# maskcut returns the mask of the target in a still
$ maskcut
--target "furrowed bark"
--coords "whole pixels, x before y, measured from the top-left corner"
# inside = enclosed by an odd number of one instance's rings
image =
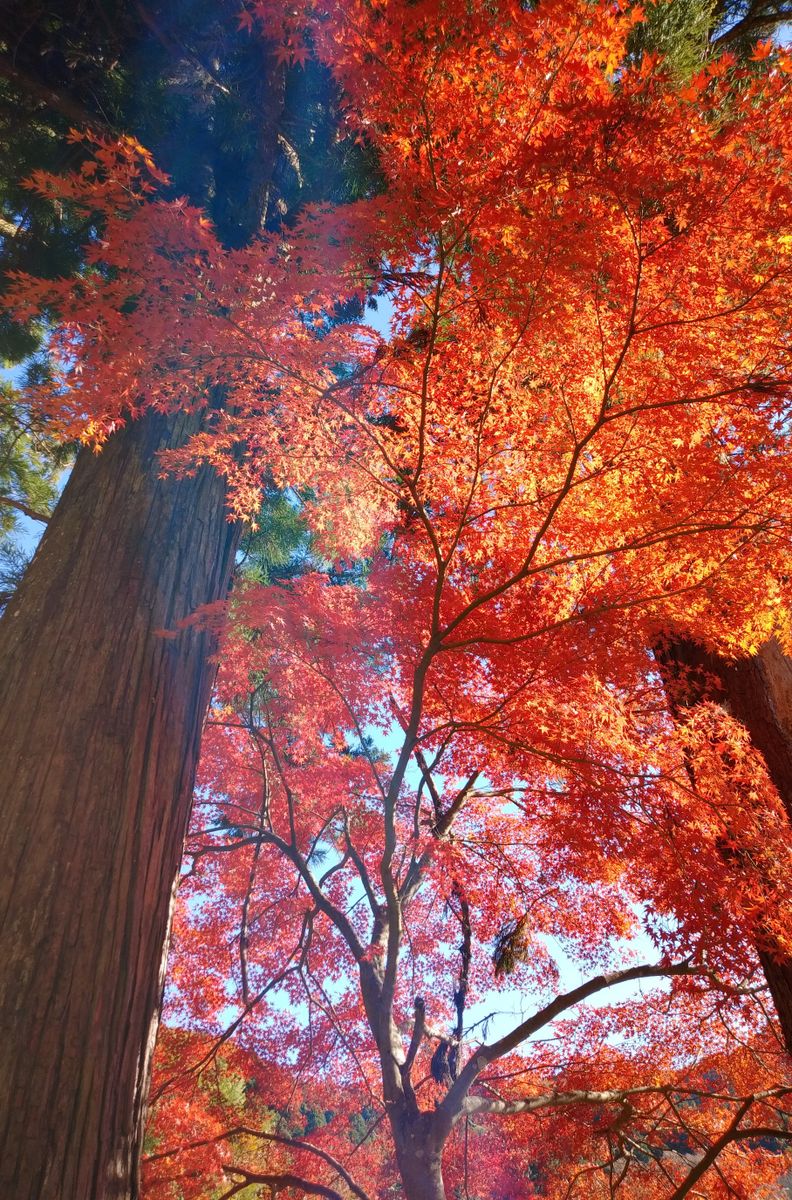
[[[790,819],[792,836],[792,663],[774,639],[765,644],[755,657],[729,662],[691,639],[671,636],[655,647],[654,653],[663,674],[672,711],[678,713],[706,700],[719,703],[746,728],[755,747],[763,756],[768,772]],[[779,1021],[786,1049],[792,1056],[792,960],[785,954],[760,950],[759,956]]]
[[[227,593],[238,531],[226,521],[223,482],[207,469],[185,482],[157,478],[156,451],[184,440],[198,420],[152,416],[130,425],[97,456],[82,453],[36,557],[0,625],[3,692],[0,704],[0,793],[3,797],[0,858],[0,1194],[22,1198],[135,1196],[134,1174],[160,996],[172,893],[187,823],[202,723],[212,681],[209,637],[189,629],[170,639],[161,635],[202,604]]]
[[[202,726],[213,677],[211,636],[191,628],[163,638],[198,607],[227,595],[239,531],[226,520],[225,483],[207,468],[191,479],[160,478],[159,451],[182,444],[200,428],[201,416],[149,414],[112,437],[99,455],[82,452],[33,562],[0,623],[0,1058],[0,1196],[24,1200],[135,1200],[139,1195],[138,1168],[152,1051],[158,1023],[173,895],[190,808]],[[216,173],[212,201],[217,232],[228,246],[241,245],[261,228],[274,166],[284,97],[284,74],[262,42],[237,33],[248,135],[236,137],[234,170],[210,140],[218,135],[207,108],[205,138],[195,150]],[[169,169],[167,137],[154,154]],[[168,136],[176,143],[186,135],[169,126]]]

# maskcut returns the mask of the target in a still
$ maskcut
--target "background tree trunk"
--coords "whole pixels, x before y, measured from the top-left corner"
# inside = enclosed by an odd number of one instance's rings
[[[705,701],[719,703],[746,728],[755,747],[763,756],[769,776],[775,786],[790,819],[790,838],[792,834],[792,663],[773,638],[753,657],[731,662],[708,650],[701,644],[685,637],[670,637],[655,648],[655,656],[663,673],[672,712],[678,712]],[[792,959],[781,952],[774,954],[762,949],[759,955],[780,1024],[785,1046],[792,1056]]]

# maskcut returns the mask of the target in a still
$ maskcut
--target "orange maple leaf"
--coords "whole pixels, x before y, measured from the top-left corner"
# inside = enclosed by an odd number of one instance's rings
[[[774,51],[774,44],[772,40],[768,39],[757,42],[750,57],[754,61],[760,61],[767,58]]]

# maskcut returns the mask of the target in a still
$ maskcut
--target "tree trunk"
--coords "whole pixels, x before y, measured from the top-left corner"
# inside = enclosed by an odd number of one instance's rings
[[[788,957],[776,958],[764,951],[759,951],[759,957],[770,992],[773,1004],[777,1014],[786,1051],[792,1056],[792,962]]]
[[[442,1148],[434,1135],[433,1113],[402,1113],[390,1116],[397,1162],[406,1200],[447,1200],[442,1174]]]
[[[113,437],[99,456],[83,451],[34,561],[0,624],[3,694],[0,703],[0,792],[4,801],[0,843],[0,1195],[22,1200],[98,1200],[137,1195],[136,1167],[161,990],[172,895],[188,819],[201,729],[213,677],[208,636],[192,630],[162,637],[198,606],[227,594],[238,531],[226,521],[223,482],[207,468],[185,481],[157,478],[156,452],[180,443],[198,426],[198,418],[150,415]]]
[[[722,704],[734,718],[745,726],[755,747],[763,756],[768,771],[792,824],[792,663],[774,639],[764,645],[756,656],[731,663],[692,640],[685,638],[670,638],[655,648],[655,656],[663,672],[672,710],[679,711],[707,700]],[[778,1017],[786,1049],[792,1056],[792,961],[788,956],[760,951],[759,956]]]
[[[40,548],[0,625],[0,795],[4,801],[0,840],[0,1196],[23,1200],[134,1200],[139,1194],[138,1170],[151,1058],[161,1001],[172,900],[190,809],[202,726],[213,677],[211,637],[191,629],[162,637],[199,606],[227,595],[239,532],[226,519],[224,482],[207,468],[188,480],[160,479],[159,450],[180,445],[201,426],[201,416],[149,414],[112,437],[100,456],[82,452]],[[262,39],[238,28],[233,4],[188,5],[172,0],[154,6],[155,15],[208,37],[223,59],[224,89],[218,89],[173,38],[153,80],[147,73],[150,47],[127,65],[135,76],[155,140],[143,132],[160,166],[174,174],[174,189],[207,208],[226,247],[246,244],[262,227],[275,166],[285,95],[285,70]],[[148,104],[147,87],[163,97],[164,107]]]
[[[708,699],[721,704],[748,729],[753,744],[763,757],[770,777],[792,822],[792,663],[774,639],[764,645],[756,656],[730,663],[692,640],[680,638],[671,640],[657,651],[658,660],[674,676],[669,684],[674,693],[673,704],[684,708]]]

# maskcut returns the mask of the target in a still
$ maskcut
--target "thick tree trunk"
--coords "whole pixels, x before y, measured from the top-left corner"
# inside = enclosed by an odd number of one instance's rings
[[[692,640],[679,638],[671,640],[657,651],[661,664],[670,668],[673,677],[674,703],[684,708],[707,699],[723,704],[732,715],[747,728],[753,744],[763,756],[770,776],[792,822],[792,661],[786,657],[775,640],[766,643],[756,656],[730,663]]]
[[[22,1200],[106,1200],[137,1195],[136,1168],[160,997],[172,895],[189,812],[202,723],[212,683],[208,637],[192,630],[162,637],[198,606],[226,595],[238,533],[226,520],[223,482],[208,469],[182,482],[157,478],[156,452],[182,442],[197,425],[197,418],[151,415],[112,438],[101,455],[82,453],[33,563],[0,624],[0,793],[3,801],[0,846],[0,1195]]]
[[[405,1200],[447,1200],[442,1174],[442,1147],[435,1136],[433,1114],[427,1113],[415,1113],[411,1115],[403,1112],[390,1116],[397,1162],[404,1189]]]
[[[776,958],[764,951],[759,951],[759,957],[768,986],[774,1007],[777,1014],[786,1051],[792,1056],[792,962],[788,957]]]
[[[159,478],[158,450],[182,444],[200,425],[200,417],[150,414],[111,438],[100,456],[82,453],[32,565],[0,624],[0,1121],[0,1197],[21,1200],[129,1200],[139,1195],[137,1174],[152,1051],[158,1022],[172,900],[190,808],[201,730],[212,684],[211,639],[193,629],[162,637],[199,606],[227,595],[238,533],[226,520],[224,482],[208,469],[182,482]],[[246,244],[262,227],[275,166],[286,76],[263,39],[238,30],[233,4],[195,6],[171,1],[153,7],[155,18],[178,31],[182,22],[213,42],[223,59],[223,88],[218,88],[173,37],[167,44],[173,57],[148,75],[149,47],[127,65],[139,79],[146,140],[180,192],[207,208],[226,247]],[[162,110],[148,105],[147,87],[166,97]]]
[[[663,672],[672,709],[678,711],[706,700],[722,704],[747,730],[753,744],[764,758],[768,773],[790,818],[792,835],[792,663],[774,639],[768,642],[755,657],[729,662],[688,638],[671,638],[656,647],[655,654]],[[759,955],[778,1017],[787,1051],[792,1055],[792,961],[787,956],[775,955],[762,951]]]

